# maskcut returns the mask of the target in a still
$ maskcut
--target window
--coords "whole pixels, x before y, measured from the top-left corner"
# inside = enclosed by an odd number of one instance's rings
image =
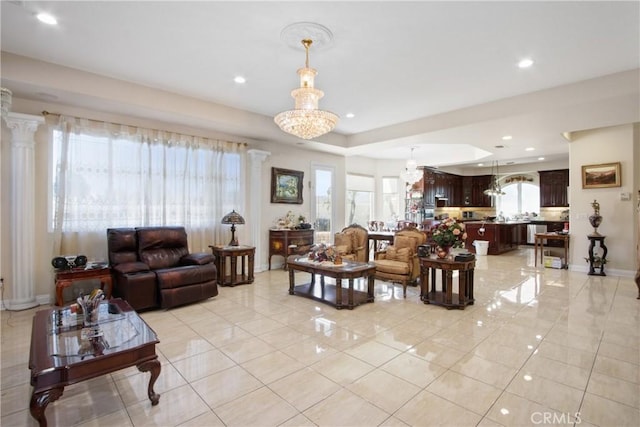
[[[347,202],[346,211],[347,216],[345,225],[358,224],[366,228],[373,215],[374,201],[374,178],[371,176],[367,176],[351,174],[347,174],[346,187]]]
[[[392,220],[396,221],[401,216],[399,215],[400,209],[400,195],[398,190],[399,184],[399,179],[396,177],[382,177],[382,196],[383,200],[382,213],[382,220],[387,221]]]
[[[137,129],[132,132],[127,128],[70,118],[61,118],[61,125],[52,132],[52,200],[50,212],[52,229],[62,232],[101,232],[110,227],[129,227],[151,225],[184,225],[187,229],[219,227],[219,219],[230,210],[243,208],[240,187],[242,173],[242,158],[238,144],[182,135]]]
[[[314,194],[314,201],[311,207],[311,215],[313,219],[315,232],[314,241],[317,243],[329,243],[331,239],[334,210],[333,211],[334,201],[333,189],[334,173],[334,168],[330,166],[312,164],[312,175],[314,178],[313,188]]]
[[[538,186],[524,182],[513,183],[502,188],[506,195],[499,197],[498,204],[498,212],[502,212],[506,216],[512,217],[517,214],[521,214],[525,212],[539,212],[540,206],[540,195]]]

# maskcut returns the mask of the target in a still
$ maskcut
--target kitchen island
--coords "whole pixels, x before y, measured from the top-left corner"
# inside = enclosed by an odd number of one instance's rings
[[[527,229],[528,221],[488,222],[490,221],[468,221],[464,223],[465,225],[467,234],[466,245],[467,250],[474,253],[476,252],[473,242],[477,240],[488,241],[488,255],[498,255],[517,248],[521,244],[526,244],[527,240]]]

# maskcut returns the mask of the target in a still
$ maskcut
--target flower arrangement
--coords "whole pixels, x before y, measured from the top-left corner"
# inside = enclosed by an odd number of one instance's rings
[[[339,254],[338,253],[333,246],[327,245],[324,243],[320,243],[313,246],[309,255],[309,259],[317,262],[330,261],[335,262]]]
[[[277,219],[276,222],[275,228],[280,229],[286,229],[307,228],[311,228],[311,225],[307,225],[305,215],[301,213],[297,215],[290,210],[282,217]]]
[[[449,247],[458,248],[462,248],[467,237],[464,224],[456,222],[456,220],[452,218],[447,218],[434,229],[432,233],[432,239],[442,248]]]

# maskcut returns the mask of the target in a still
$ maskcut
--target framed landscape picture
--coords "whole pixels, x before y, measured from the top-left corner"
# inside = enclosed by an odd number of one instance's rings
[[[303,198],[302,196],[304,172],[286,169],[272,167],[271,186],[271,203],[303,204]]]
[[[582,166],[582,189],[596,188],[619,187],[621,186],[621,165],[620,161],[615,163],[611,163],[594,165],[586,165]]]

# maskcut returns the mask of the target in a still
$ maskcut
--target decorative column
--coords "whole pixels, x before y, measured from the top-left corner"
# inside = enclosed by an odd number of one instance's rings
[[[256,253],[258,271],[263,271],[265,267],[266,252],[263,248],[262,244],[263,230],[261,222],[262,220],[262,197],[264,184],[262,178],[262,163],[272,153],[261,150],[252,149],[247,151],[249,162],[249,170],[250,174],[249,181],[249,206],[251,218],[250,227],[251,238],[253,245],[257,248]]]
[[[35,297],[34,268],[35,238],[35,148],[34,135],[39,125],[44,123],[44,117],[17,113],[8,113],[4,118],[8,128],[12,130],[11,151],[11,187],[10,200],[11,206],[12,246],[12,279],[11,283],[12,291],[11,310],[20,310],[34,307],[39,305]]]

